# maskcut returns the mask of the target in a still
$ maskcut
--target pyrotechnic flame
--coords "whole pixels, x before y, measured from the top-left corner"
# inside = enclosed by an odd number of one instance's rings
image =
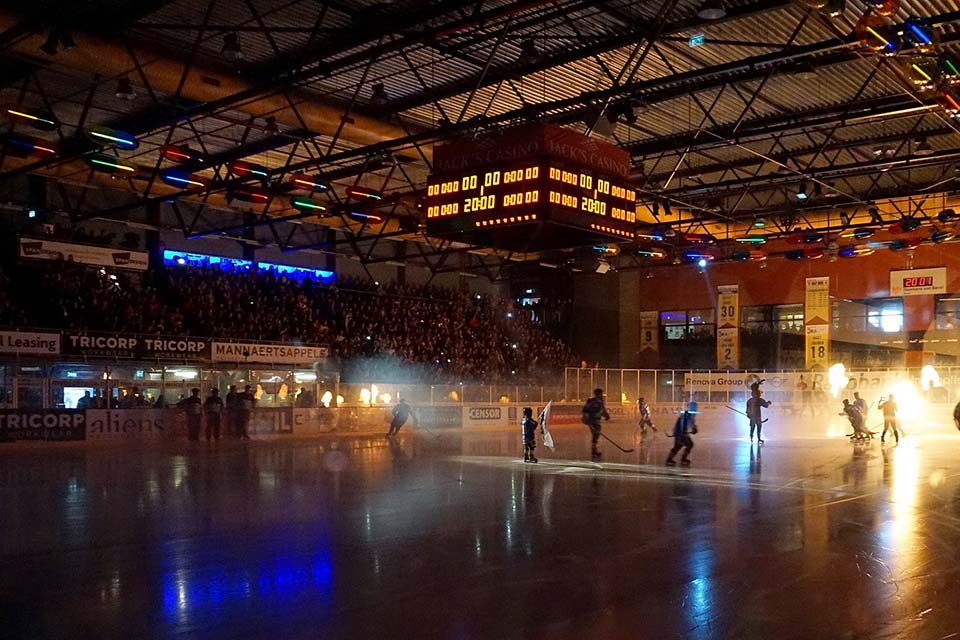
[[[922,367],[920,375],[920,383],[923,390],[927,391],[934,387],[941,387],[940,376],[933,366],[929,365],[926,365]]]
[[[345,400],[345,398],[341,395],[337,395],[336,397],[337,405],[339,406],[344,404]]]
[[[360,390],[360,403],[369,405],[371,400],[371,391],[365,387]]]
[[[391,402],[392,398],[391,394],[387,393],[384,393],[379,396],[381,402],[385,404],[389,404]]]
[[[332,393],[330,391],[326,391],[321,397],[321,403],[324,407],[329,408],[330,404],[333,399]]]
[[[374,405],[378,400],[379,394],[379,390],[376,384],[372,384],[370,391],[370,402]]]
[[[849,382],[849,380],[846,375],[844,363],[836,363],[829,368],[828,373],[828,379],[831,390],[831,394],[834,398],[838,397],[841,390],[846,388]]]

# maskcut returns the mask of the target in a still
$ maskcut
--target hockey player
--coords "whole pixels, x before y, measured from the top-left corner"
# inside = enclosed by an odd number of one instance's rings
[[[641,435],[645,435],[648,427],[655,432],[658,431],[654,425],[652,419],[649,406],[643,397],[640,397],[638,401],[639,409],[639,417],[640,419],[638,425]]]
[[[753,441],[754,431],[756,431],[757,440],[759,444],[765,443],[762,437],[762,409],[771,406],[772,403],[760,397],[762,393],[757,386],[755,391],[751,397],[747,400],[746,407],[746,413],[750,422],[750,440]]]
[[[865,400],[861,397],[859,392],[854,392],[854,398],[853,405],[860,413],[865,422],[866,421],[868,410],[868,406]]]
[[[392,419],[390,424],[390,428],[387,435],[390,437],[397,435],[400,429],[407,421],[411,412],[411,408],[403,398],[399,399],[392,412]]]
[[[846,415],[854,430],[852,438],[860,440],[865,439],[870,437],[864,426],[863,416],[848,399],[843,399],[843,411],[839,415]]]
[[[697,405],[696,401],[689,401],[687,410],[680,415],[675,423],[673,431],[674,445],[669,454],[665,464],[672,465],[676,464],[674,458],[677,452],[683,447],[684,451],[680,463],[685,465],[690,464],[689,455],[694,445],[690,435],[697,433],[696,419]]]
[[[900,436],[897,412],[898,408],[894,400],[894,395],[891,393],[887,399],[881,402],[878,408],[883,412],[884,420],[884,426],[881,438],[882,444],[885,440],[888,430],[892,430],[896,442],[898,445]]]
[[[582,409],[582,422],[589,427],[591,434],[592,449],[591,454],[593,458],[599,458],[601,454],[597,447],[601,431],[601,418],[605,420],[609,421],[610,417],[605,407],[603,389],[599,388],[594,390],[594,396],[586,401]]]
[[[177,407],[185,411],[187,420],[188,438],[191,441],[198,441],[200,432],[202,417],[202,402],[199,388],[193,388],[189,397],[182,399],[178,402]]]
[[[538,459],[534,456],[534,451],[536,447],[535,440],[535,432],[538,425],[536,421],[532,419],[533,411],[530,407],[523,408],[523,416],[521,420],[522,437],[524,449],[524,463],[537,463]]]

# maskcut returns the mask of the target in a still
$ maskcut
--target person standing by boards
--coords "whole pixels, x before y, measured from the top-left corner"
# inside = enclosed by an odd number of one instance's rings
[[[882,399],[878,408],[882,411],[884,418],[884,425],[881,437],[881,443],[885,442],[885,438],[889,429],[892,431],[897,445],[899,441],[900,434],[898,416],[898,407],[894,400],[894,395],[891,393],[887,399]]]
[[[532,418],[533,410],[529,407],[523,408],[523,415],[521,422],[522,437],[524,449],[524,463],[537,463],[538,459],[535,457],[534,452],[536,447],[535,434],[538,423]]]
[[[190,396],[179,401],[177,407],[185,411],[187,422],[188,438],[191,442],[199,440],[202,418],[202,402],[199,388],[192,388]]]
[[[221,423],[221,416],[224,410],[224,403],[219,394],[219,389],[215,387],[211,389],[210,394],[204,401],[203,408],[206,419],[206,430],[205,435],[208,442],[212,439],[219,441],[220,437]]]
[[[640,397],[638,401],[639,413],[639,418],[638,428],[639,426],[641,436],[645,435],[648,427],[649,428],[656,433],[657,430],[653,423],[649,406],[644,397]]]
[[[763,422],[762,413],[762,408],[768,408],[772,403],[762,398],[762,392],[759,387],[763,380],[761,380],[751,385],[751,397],[747,400],[746,407],[746,411],[750,424],[750,440],[753,441],[755,430],[758,443],[763,445],[762,432],[762,426]]]
[[[598,448],[598,442],[602,431],[600,423],[601,419],[609,421],[610,417],[605,407],[603,389],[599,388],[594,390],[594,396],[586,401],[582,409],[582,422],[589,427],[591,434],[591,455],[594,459],[598,458],[602,455]]]

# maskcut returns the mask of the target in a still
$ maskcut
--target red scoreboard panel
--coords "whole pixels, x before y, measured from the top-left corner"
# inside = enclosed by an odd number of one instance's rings
[[[481,153],[447,153],[440,148],[435,153],[437,173],[429,179],[425,205],[428,234],[458,241],[516,250],[533,250],[571,247],[634,238],[636,225],[636,195],[623,176],[611,176],[610,168],[625,174],[630,158],[621,167],[622,150],[556,127],[523,128],[507,139],[502,136],[494,140],[495,150],[480,145]],[[577,153],[585,147],[595,154]],[[473,166],[492,159],[493,163],[477,167]],[[603,165],[602,169],[590,168],[589,164]]]

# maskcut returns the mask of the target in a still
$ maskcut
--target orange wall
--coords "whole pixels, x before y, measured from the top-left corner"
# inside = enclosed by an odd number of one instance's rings
[[[806,276],[831,276],[831,295],[837,298],[861,299],[889,297],[889,271],[908,268],[907,254],[881,249],[871,256],[849,259],[840,259],[832,263],[825,257],[817,260],[796,262],[778,258],[768,260],[766,269],[761,269],[759,263],[722,263],[709,266],[702,274],[692,265],[660,267],[651,270],[652,278],[640,276],[639,283],[638,309],[661,311],[714,307],[717,285],[739,284],[741,306],[803,303]],[[947,266],[947,291],[955,293],[960,291],[960,250],[954,245],[924,245],[914,251],[912,268]],[[908,323],[907,330],[925,329],[931,320],[933,296],[920,296],[905,307],[914,313],[927,309],[915,324]]]

